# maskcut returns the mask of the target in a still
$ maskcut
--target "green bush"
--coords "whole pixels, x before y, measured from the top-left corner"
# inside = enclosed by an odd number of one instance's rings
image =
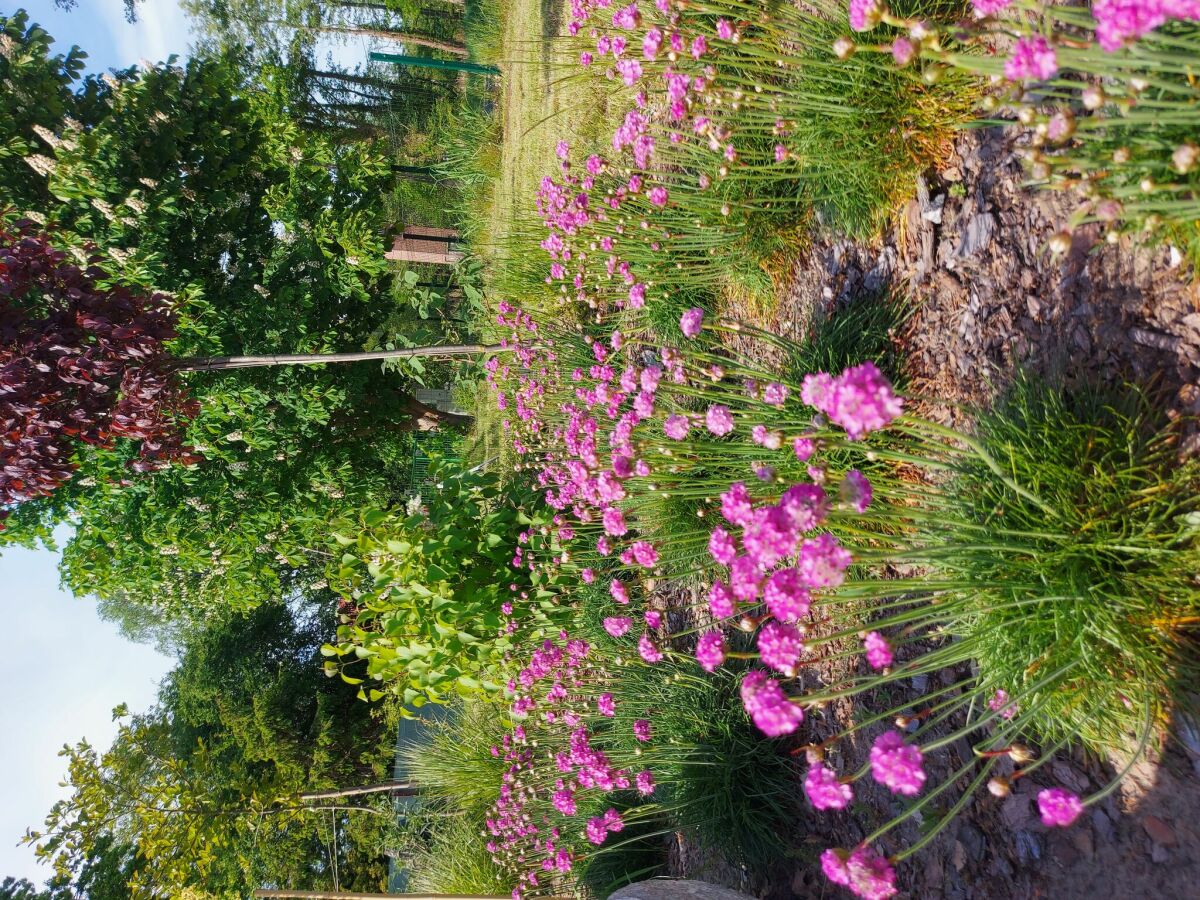
[[[500,691],[505,676],[507,655],[524,640],[536,639],[560,617],[554,585],[546,584],[540,572],[523,571],[512,562],[519,532],[530,529],[530,551],[540,550],[549,539],[537,533],[540,524],[521,510],[533,498],[530,492],[512,485],[502,490],[494,475],[434,464],[428,476],[434,486],[426,499],[414,498],[403,513],[369,509],[342,523],[333,536],[342,556],[329,570],[329,583],[343,595],[347,609],[336,643],[325,646],[326,670],[353,684],[376,683],[362,688],[359,695],[376,700],[386,689],[402,695],[406,705],[418,706],[459,694]],[[507,630],[507,603],[515,603],[514,630]],[[524,599],[510,586],[520,584]]]

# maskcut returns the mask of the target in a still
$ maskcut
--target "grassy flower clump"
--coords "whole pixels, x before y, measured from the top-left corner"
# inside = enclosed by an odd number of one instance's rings
[[[965,23],[960,17],[928,18],[928,13],[896,15],[872,0],[850,2],[850,26],[863,34],[857,47],[846,37],[843,44],[881,60],[889,53],[897,66],[919,68],[926,73],[971,72],[991,78],[1000,86],[983,104],[987,111],[1013,117],[1028,133],[1027,159],[1033,184],[1077,191],[1081,201],[1051,245],[1058,253],[1068,249],[1072,230],[1086,223],[1100,223],[1110,241],[1116,242],[1124,232],[1142,233],[1176,243],[1194,259],[1200,259],[1200,90],[1195,79],[1195,61],[1200,51],[1200,10],[1193,4],[1163,4],[1153,0],[1093,4],[1088,8],[1026,0],[973,0],[975,19]],[[1004,45],[1007,56],[963,51]],[[881,24],[889,29],[887,36],[876,29]]]

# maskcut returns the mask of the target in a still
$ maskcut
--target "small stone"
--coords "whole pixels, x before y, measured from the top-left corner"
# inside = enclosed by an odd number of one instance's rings
[[[1018,859],[1023,863],[1035,862],[1041,858],[1042,854],[1041,842],[1037,836],[1024,829],[1016,831],[1015,840]]]
[[[1004,802],[1001,807],[1001,817],[1005,824],[1012,830],[1018,830],[1030,821],[1032,817],[1031,812],[1030,798],[1013,792]]]
[[[1157,843],[1173,847],[1178,841],[1174,831],[1167,823],[1152,815],[1146,815],[1141,822],[1147,834]]]
[[[959,257],[969,257],[989,246],[997,229],[997,223],[995,217],[990,213],[983,213],[972,217],[967,224],[960,243],[954,254]]]
[[[922,219],[933,224],[938,225],[942,224],[943,212],[946,200],[946,194],[940,194],[932,199],[926,208],[923,209],[921,215]]]
[[[1179,267],[1183,260],[1183,256],[1179,249],[1172,245],[1169,249],[1170,260],[1169,263],[1169,268],[1174,269]]]
[[[961,842],[956,840],[952,852],[952,863],[955,869],[960,872],[966,866],[967,858],[965,847]]]
[[[1098,839],[1103,842],[1111,842],[1115,837],[1115,829],[1111,820],[1107,814],[1101,809],[1095,809],[1090,817]]]
[[[1159,865],[1165,863],[1169,860],[1170,855],[1166,847],[1159,843],[1153,842],[1151,848],[1151,855],[1152,861]]]
[[[986,846],[986,842],[983,833],[976,827],[969,823],[964,823],[957,831],[956,836],[970,858],[977,862],[983,858]]]

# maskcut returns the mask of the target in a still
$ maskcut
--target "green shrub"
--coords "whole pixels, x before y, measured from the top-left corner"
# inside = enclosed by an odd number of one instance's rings
[[[459,694],[500,691],[506,672],[505,658],[522,640],[538,638],[559,617],[555,589],[537,572],[522,571],[513,561],[519,531],[531,530],[530,552],[541,552],[549,540],[538,533],[538,524],[520,509],[533,495],[513,484],[502,490],[495,475],[434,464],[429,476],[436,488],[423,501],[416,497],[405,511],[362,510],[355,519],[342,522],[333,536],[342,556],[329,570],[329,582],[345,597],[347,622],[338,628],[338,643],[325,646],[326,670],[353,684],[375,683],[361,688],[360,695],[375,700],[387,689],[403,696],[406,705],[418,706]],[[505,630],[507,603],[515,603],[514,630]],[[525,599],[509,586],[521,585]]]

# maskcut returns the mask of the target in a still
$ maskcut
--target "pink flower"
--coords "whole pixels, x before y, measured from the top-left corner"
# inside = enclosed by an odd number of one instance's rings
[[[780,407],[784,404],[790,394],[789,388],[785,385],[779,382],[770,382],[764,387],[762,397],[763,402],[771,406]]]
[[[612,693],[602,693],[597,699],[596,703],[598,711],[604,716],[609,717],[615,716],[615,702]]]
[[[728,566],[732,563],[737,554],[735,542],[728,532],[718,526],[713,529],[709,540],[708,548],[715,561],[722,565]]]
[[[785,622],[794,622],[808,613],[811,602],[811,596],[805,587],[798,571],[793,568],[776,570],[766,582],[763,592],[764,601],[769,611],[775,618]]]
[[[650,28],[644,37],[643,42],[643,57],[647,60],[655,60],[663,40],[663,34],[658,28]]]
[[[662,627],[662,615],[660,611],[654,610],[646,610],[643,615],[646,625],[650,628],[656,629]]]
[[[740,692],[744,708],[756,726],[769,737],[777,737],[792,733],[804,719],[803,710],[797,705],[790,702],[778,683],[761,670],[756,669],[746,673],[742,681]]]
[[[610,594],[617,603],[624,605],[628,605],[630,601],[624,584],[615,578],[610,581]]]
[[[636,775],[635,780],[635,785],[640,795],[647,796],[653,794],[655,787],[655,782],[651,771],[647,770],[643,770]]]
[[[734,597],[740,601],[749,603],[754,601],[759,593],[762,576],[756,563],[747,556],[738,556],[730,567],[730,588]]]
[[[1005,77],[1011,81],[1026,80],[1045,80],[1051,78],[1058,70],[1056,51],[1043,36],[1027,36],[1017,40],[1013,46],[1012,52],[1004,67]]]
[[[777,144],[774,148],[774,158],[777,163],[783,162],[787,156],[787,149],[785,145],[781,144]]]
[[[723,18],[718,18],[715,28],[717,37],[722,40],[732,40],[736,34],[732,24]]]
[[[714,436],[724,436],[734,430],[734,424],[732,415],[728,407],[720,404],[711,405],[706,414],[706,427]]]
[[[611,536],[618,537],[627,533],[628,528],[624,519],[622,511],[614,507],[606,507],[602,514],[602,521],[605,532]]]
[[[592,843],[598,845],[603,844],[607,837],[608,829],[603,817],[594,817],[588,820],[585,832],[588,840]]]
[[[627,86],[632,87],[642,75],[643,72],[641,62],[632,58],[626,58],[618,61],[616,65],[617,72],[621,77],[623,83]]]
[[[577,808],[573,793],[570,790],[562,789],[555,792],[552,797],[552,803],[556,810],[565,816],[572,816],[576,814]]]
[[[800,632],[792,625],[776,622],[770,622],[763,626],[757,637],[757,647],[762,663],[788,677],[794,677],[800,654],[803,650],[803,644]]]
[[[753,505],[744,482],[733,482],[725,492],[720,495],[722,514],[730,523],[740,526],[748,524],[753,512]]]
[[[880,22],[880,11],[874,0],[850,0],[848,17],[851,28],[856,31],[866,31],[872,29]]]
[[[593,63],[594,57],[592,53],[588,51],[584,51],[580,53],[579,61],[581,66],[588,67]]]
[[[559,140],[556,145],[556,156],[561,160],[567,160],[569,156],[570,150],[568,142],[564,140]]]
[[[631,546],[632,555],[635,561],[644,568],[651,568],[658,562],[658,552],[649,542],[643,541],[636,541]]]
[[[810,531],[823,523],[828,514],[829,508],[828,499],[823,488],[819,484],[800,484],[792,485],[782,494],[778,505],[785,512],[796,531],[805,532]]]
[[[711,586],[708,598],[709,609],[714,618],[723,619],[732,616],[736,611],[733,597],[726,585],[721,581],[716,579]]]
[[[1042,823],[1049,827],[1068,827],[1083,813],[1083,805],[1079,797],[1075,794],[1062,788],[1057,788],[1042,789],[1037,796],[1037,800]]]
[[[632,625],[632,618],[628,617],[607,617],[603,619],[603,627],[613,638],[619,638],[629,631]]]
[[[712,672],[722,665],[725,659],[725,644],[722,633],[718,631],[709,631],[700,636],[697,643],[696,652],[697,661],[705,671]]]
[[[845,571],[852,561],[851,554],[840,545],[835,537],[828,533],[823,533],[815,539],[807,539],[802,543],[797,567],[806,586],[812,588],[838,587],[843,581]]]
[[[686,338],[694,338],[700,334],[704,317],[704,310],[697,307],[693,307],[683,313],[680,319],[680,325],[681,331]]]
[[[972,5],[977,16],[981,18],[994,15],[1008,7],[1013,0],[972,0]]]
[[[629,306],[634,309],[642,308],[645,302],[646,286],[641,283],[636,283],[630,287],[629,294]]]
[[[894,40],[891,46],[891,53],[896,64],[902,67],[906,65],[912,60],[916,49],[913,43],[908,39],[902,36],[898,36]]]
[[[1200,21],[1200,4],[1192,0],[1096,0],[1092,5],[1092,14],[1097,23],[1096,31],[1098,42],[1105,51],[1112,52],[1118,50],[1128,42],[1155,30],[1171,19]]]
[[[893,793],[914,796],[920,792],[926,779],[922,763],[922,753],[918,746],[905,744],[903,737],[898,731],[890,730],[879,736],[874,743],[870,755],[870,763],[874,779],[889,788]]]
[[[841,783],[835,772],[818,762],[811,766],[805,778],[803,786],[805,794],[814,807],[819,810],[844,809],[853,799],[853,791],[850,785]]]
[[[794,438],[792,446],[794,454],[800,462],[806,462],[811,457],[815,450],[815,443],[810,439],[802,436]]]
[[[665,187],[659,186],[655,186],[649,190],[647,196],[650,202],[657,207],[661,207],[667,204],[669,196],[668,191]]]
[[[707,42],[705,36],[701,35],[695,38],[691,45],[690,52],[694,59],[699,60],[707,51]]]
[[[690,422],[686,415],[671,415],[665,420],[663,430],[665,435],[674,440],[683,440],[687,435],[690,429]]]
[[[841,503],[859,513],[865,512],[874,497],[870,481],[858,469],[851,469],[846,474],[840,486],[839,492]]]
[[[886,858],[880,856],[868,847],[860,847],[847,855],[843,850],[827,849],[821,856],[821,863],[824,874],[834,883],[848,888],[853,893],[864,900],[887,900],[897,893],[894,870]]]
[[[888,641],[878,631],[872,631],[865,637],[864,642],[867,660],[870,666],[876,670],[881,670],[891,665],[893,661],[893,651]]]
[[[644,661],[652,664],[661,660],[663,655],[648,634],[643,634],[639,640],[638,645],[638,650],[639,654]]]
[[[1009,695],[1004,689],[997,689],[992,697],[988,700],[987,705],[990,710],[1001,713],[1001,718],[1008,720],[1013,718],[1016,714],[1018,710],[1016,705],[1009,702]]]
[[[633,724],[633,732],[636,739],[641,742],[649,742],[652,736],[651,723],[645,719],[637,719]]]
[[[901,414],[904,402],[895,395],[890,384],[873,363],[866,362],[847,369],[835,379],[824,372],[806,376],[802,388],[802,399],[828,416],[830,420],[844,428],[851,439],[857,439],[867,433],[884,427]]]
[[[612,24],[617,27],[626,30],[631,30],[637,27],[641,19],[636,3],[633,3],[614,12],[612,19]]]

